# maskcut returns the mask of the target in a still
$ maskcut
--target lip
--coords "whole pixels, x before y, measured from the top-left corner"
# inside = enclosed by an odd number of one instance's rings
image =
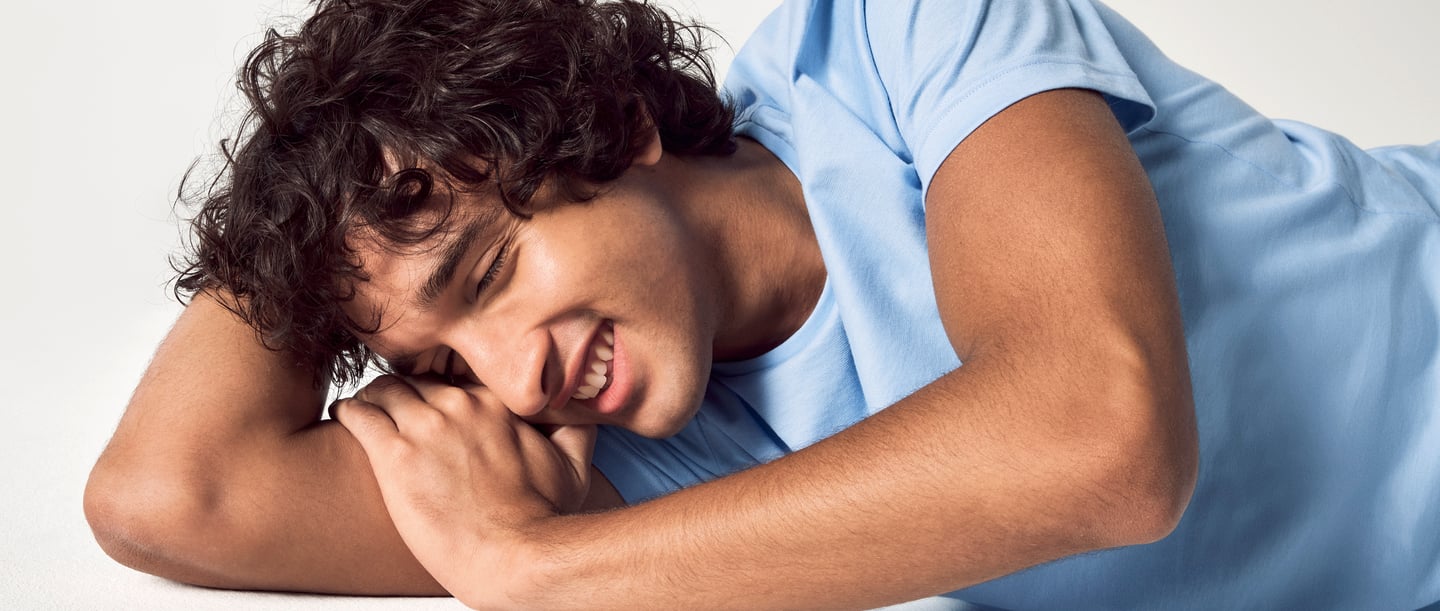
[[[629,383],[625,376],[626,362],[622,356],[619,330],[615,330],[615,321],[605,318],[590,333],[588,342],[580,344],[579,352],[573,354],[563,394],[554,399],[561,405],[565,403],[576,403],[591,412],[602,415],[612,415],[624,408],[629,394]],[[615,334],[615,341],[612,345],[613,355],[609,372],[609,382],[601,389],[599,394],[588,399],[575,399],[575,393],[585,381],[585,373],[590,361],[590,354],[599,340],[600,332],[606,329]]]
[[[591,332],[587,341],[581,343],[572,355],[566,377],[566,382],[561,392],[552,399],[550,409],[555,410],[569,402],[583,402],[572,398],[583,382],[586,367],[589,361],[589,356],[596,342],[599,341],[600,333],[608,324],[613,325],[609,319],[601,319]]]
[[[622,346],[620,333],[612,323],[611,328],[614,334],[613,351],[609,384],[599,392],[596,397],[582,402],[598,413],[607,416],[613,416],[624,408],[631,400],[635,379],[629,370],[628,356]]]

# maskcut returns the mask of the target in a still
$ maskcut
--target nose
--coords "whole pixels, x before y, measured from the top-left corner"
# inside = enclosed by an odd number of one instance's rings
[[[488,388],[510,411],[521,417],[532,417],[544,410],[550,402],[550,395],[559,384],[553,380],[558,369],[554,364],[556,352],[552,338],[544,328],[533,328],[517,332],[513,327],[508,331],[496,325],[467,325],[455,331],[455,335],[449,343],[476,381]],[[478,328],[486,326],[492,329]]]

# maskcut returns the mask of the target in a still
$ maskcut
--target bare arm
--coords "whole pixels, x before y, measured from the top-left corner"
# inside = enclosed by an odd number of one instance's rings
[[[326,389],[313,387],[308,374],[288,365],[283,355],[261,347],[252,331],[208,295],[199,295],[181,316],[159,348],[129,404],[115,434],[93,470],[85,495],[86,515],[102,548],[122,564],[167,578],[210,587],[364,594],[446,594],[404,546],[384,508],[368,460],[350,433],[336,423],[319,420]],[[599,478],[594,503],[612,490]]]
[[[1159,213],[1148,180],[1105,102],[1094,92],[1067,90],[1038,94],[998,114],[957,147],[937,174],[927,199],[927,225],[938,303],[947,332],[965,366],[853,428],[779,461],[635,507],[598,515],[555,518],[541,534],[542,586],[523,591],[538,608],[556,608],[579,591],[608,607],[801,608],[871,607],[951,591],[1047,561],[1090,550],[1151,542],[1169,533],[1187,505],[1197,471],[1196,431],[1179,307]]]
[[[1096,549],[1155,541],[1172,531],[1191,495],[1197,468],[1196,431],[1179,308],[1158,208],[1143,170],[1104,101],[1092,91],[1054,91],[1030,97],[999,113],[954,150],[935,178],[927,202],[927,226],[938,302],[948,335],[964,366],[856,426],[780,460],[630,508],[589,515],[557,516],[524,495],[493,495],[476,506],[507,506],[496,520],[470,511],[439,516],[425,511],[465,469],[464,447],[482,463],[520,454],[463,434],[497,417],[484,401],[430,400],[377,392],[339,406],[338,415],[365,446],[400,529],[427,567],[464,602],[483,608],[868,608],[950,591],[1061,557]],[[506,572],[493,571],[496,559],[517,559]]]

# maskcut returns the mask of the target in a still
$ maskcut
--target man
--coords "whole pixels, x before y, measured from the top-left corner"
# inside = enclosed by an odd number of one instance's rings
[[[104,547],[125,564],[183,581],[225,587],[368,593],[451,592],[472,607],[869,607],[940,593],[1004,608],[1416,608],[1440,600],[1436,526],[1437,287],[1439,146],[1360,151],[1328,132],[1263,119],[1219,87],[1172,64],[1117,15],[1087,2],[788,3],[767,21],[730,69],[735,119],[693,67],[698,45],[662,13],[635,3],[473,1],[324,3],[296,36],[273,36],[250,58],[243,83],[256,111],[226,177],[201,205],[194,257],[179,286],[197,295],[156,356],[87,489],[87,512]],[[343,380],[372,352],[395,371],[333,407],[340,424],[317,421],[326,371]]]

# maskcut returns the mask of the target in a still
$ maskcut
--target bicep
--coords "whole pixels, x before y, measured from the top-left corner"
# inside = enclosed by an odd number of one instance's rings
[[[311,375],[292,366],[293,360],[262,346],[253,330],[214,299],[202,293],[187,307],[156,353],[107,448],[97,462],[86,490],[86,514],[103,548],[123,564],[167,578],[214,587],[378,594],[443,593],[411,556],[389,520],[363,451],[339,423],[319,421],[326,389],[315,385]]]
[[[927,231],[937,300],[947,333],[962,361],[992,352],[1082,355],[1101,341],[1136,341],[1161,366],[1184,369],[1183,335],[1172,269],[1158,205],[1143,168],[1101,95],[1085,90],[1054,90],[1023,99],[985,122],[953,150],[934,176],[926,197]]]
[[[948,336],[965,366],[1004,375],[1030,399],[1002,414],[1035,429],[1051,451],[1101,458],[1102,468],[1095,472],[1102,490],[1134,490],[1161,529],[1142,533],[1142,539],[1168,532],[1188,501],[1198,467],[1198,440],[1180,307],[1159,207],[1144,170],[1102,97],[1086,90],[1056,90],[1025,98],[990,119],[954,149],[936,174],[926,198],[928,238],[938,306]]]

